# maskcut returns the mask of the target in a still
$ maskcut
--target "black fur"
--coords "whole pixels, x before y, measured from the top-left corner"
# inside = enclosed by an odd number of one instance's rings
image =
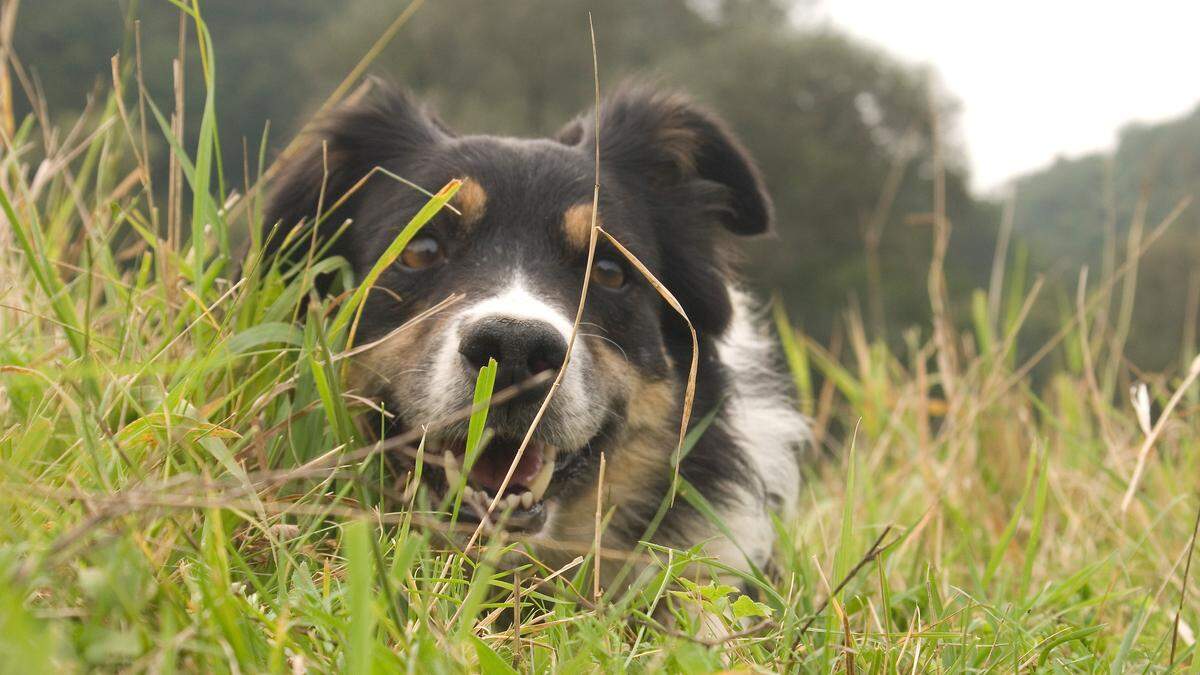
[[[333,240],[334,233],[356,212],[361,199],[354,186],[375,168],[390,169],[402,158],[413,158],[445,138],[444,127],[405,91],[376,80],[363,101],[342,108],[319,121],[314,130],[315,139],[299,158],[286,164],[270,196],[264,220],[264,252],[269,256],[279,254],[289,233],[298,226],[316,229],[316,241],[330,244],[328,255],[345,255],[348,248],[343,239]],[[287,252],[290,262],[297,262],[309,251],[303,246],[289,246]]]
[[[304,241],[285,252],[279,245],[297,223],[318,224],[314,240],[325,241],[349,219],[350,225],[328,252],[345,257],[357,275],[364,273],[428,197],[373,169],[379,167],[433,191],[455,178],[470,177],[487,192],[483,217],[468,227],[445,209],[423,231],[445,249],[448,263],[431,270],[388,269],[377,283],[388,292],[370,293],[361,321],[360,343],[378,338],[452,292],[483,298],[519,270],[547,303],[573,316],[587,257],[562,236],[562,214],[574,205],[591,203],[597,138],[592,111],[569,123],[555,139],[527,140],[455,135],[405,92],[377,83],[372,93],[321,121],[309,151],[290,163],[279,179],[267,208],[268,255],[284,255],[290,264],[309,256],[312,250]],[[679,300],[700,336],[700,363],[694,421],[715,411],[716,419],[687,457],[680,473],[711,501],[719,504],[748,479],[750,469],[723,421],[721,409],[729,393],[728,376],[716,354],[716,341],[728,327],[732,315],[730,235],[757,235],[772,229],[772,206],[758,171],[742,146],[715,116],[681,96],[656,92],[643,85],[625,87],[602,102],[599,111],[601,221]],[[597,252],[623,265],[629,282],[621,289],[592,288],[586,310],[587,329],[614,343],[639,377],[649,381],[673,379],[681,393],[693,351],[687,327],[646,281],[606,243]],[[621,471],[620,432],[631,401],[610,401],[602,431],[576,453],[547,495],[570,493],[572,484],[593,480],[600,450],[608,454],[610,471]],[[651,494],[630,505],[627,519],[614,525],[635,541],[671,479],[663,475]],[[529,421],[529,410],[512,406],[494,411],[491,420],[501,434],[520,434]],[[407,418],[405,392],[392,387],[375,393],[400,413],[400,428],[437,421]],[[688,507],[681,499],[661,530],[670,538],[686,538]],[[429,338],[429,351],[453,336],[434,335]],[[669,429],[681,413],[678,405],[662,423]],[[552,414],[543,424],[551,435],[556,423]],[[353,195],[345,195],[368,176]]]

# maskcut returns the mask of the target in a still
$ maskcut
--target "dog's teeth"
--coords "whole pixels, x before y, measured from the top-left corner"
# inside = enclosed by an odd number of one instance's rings
[[[531,508],[534,502],[534,498],[532,493],[528,491],[523,493],[520,497],[520,501],[523,508],[527,509]]]
[[[550,483],[555,466],[554,454],[553,450],[544,461],[539,473],[535,476],[528,487],[534,501],[540,501],[545,493]]]
[[[451,486],[456,485],[461,475],[459,470],[458,463],[452,452],[448,450],[443,452],[443,469],[445,473],[447,482]]]

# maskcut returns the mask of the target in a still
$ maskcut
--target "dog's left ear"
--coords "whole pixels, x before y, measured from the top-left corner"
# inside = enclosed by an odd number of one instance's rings
[[[698,182],[696,193],[709,201],[705,205],[728,230],[740,235],[756,235],[768,232],[772,228],[773,208],[759,171],[746,150],[720,119],[681,94],[656,91],[647,85],[628,85],[620,88],[600,104],[599,134],[601,163],[668,187],[684,182]],[[596,123],[593,111],[576,118],[559,133],[558,138],[562,143],[595,148]]]

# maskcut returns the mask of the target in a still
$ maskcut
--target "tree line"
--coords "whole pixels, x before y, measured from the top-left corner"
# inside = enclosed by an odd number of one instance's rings
[[[451,129],[519,135],[549,135],[592,102],[592,56],[587,13],[595,24],[602,90],[632,76],[685,90],[726,117],[761,164],[777,206],[778,230],[774,238],[752,244],[745,269],[748,283],[780,294],[794,320],[822,341],[836,331],[848,306],[860,309],[871,334],[900,343],[905,329],[928,325],[929,303],[925,281],[932,249],[935,166],[944,167],[946,213],[953,226],[946,266],[955,316],[969,322],[970,289],[986,286],[1002,218],[1002,204],[971,194],[956,125],[956,103],[927,70],[911,66],[829,28],[805,20],[807,5],[781,0],[605,0],[519,0],[485,3],[469,0],[425,2],[368,70],[407,87],[429,100]],[[200,4],[215,44],[218,107],[227,181],[240,185],[243,147],[258,148],[270,119],[269,152],[285,145],[405,5],[371,0],[332,3],[322,0],[208,0]],[[1168,129],[1130,128],[1113,158],[1068,161],[1017,182],[1014,253],[1027,241],[1035,270],[1049,271],[1065,294],[1075,276],[1054,271],[1087,262],[1100,273],[1109,233],[1126,239],[1138,196],[1153,186],[1145,215],[1151,221],[1200,179],[1200,117]],[[42,89],[51,111],[67,121],[87,104],[85,96],[109,79],[111,54],[130,53],[137,19],[147,88],[168,108],[173,88],[171,61],[178,53],[179,14],[168,2],[58,0],[22,6],[14,48]],[[1176,362],[1183,341],[1187,282],[1176,278],[1197,254],[1194,221],[1177,226],[1178,238],[1148,259],[1130,341],[1136,360],[1155,369]],[[184,56],[190,121],[196,121],[203,100],[198,58],[194,48]],[[1051,309],[1034,314],[1050,331],[1062,318]]]

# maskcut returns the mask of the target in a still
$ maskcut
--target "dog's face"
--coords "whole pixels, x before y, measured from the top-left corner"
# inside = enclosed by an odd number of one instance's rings
[[[442,423],[470,405],[477,374],[493,358],[497,363],[496,392],[516,387],[540,375],[540,384],[491,409],[487,424],[494,434],[466,476],[465,513],[478,517],[512,470],[494,518],[510,529],[536,534],[591,491],[600,452],[608,456],[612,485],[648,485],[667,472],[692,345],[685,325],[638,269],[601,236],[594,255],[585,309],[566,372],[519,462],[514,456],[545,396],[550,377],[564,361],[587,268],[591,232],[597,134],[594,113],[584,114],[552,140],[454,135],[403,94],[386,88],[326,120],[321,147],[290,166],[270,200],[267,227],[313,220],[320,204],[335,204],[356,185],[360,187],[322,222],[319,239],[351,222],[329,250],[345,257],[361,278],[429,197],[412,185],[435,190],[455,179],[463,181],[454,199],[419,232],[367,297],[357,343],[379,342],[356,358],[357,381],[393,415],[393,430],[432,428],[426,449],[443,461],[446,470],[423,472],[436,496],[461,477],[467,422]],[[769,228],[770,206],[751,161],[718,121],[681,98],[631,88],[599,108],[600,194],[595,219],[676,296],[706,345],[721,334],[729,319],[727,233],[756,234]]]

